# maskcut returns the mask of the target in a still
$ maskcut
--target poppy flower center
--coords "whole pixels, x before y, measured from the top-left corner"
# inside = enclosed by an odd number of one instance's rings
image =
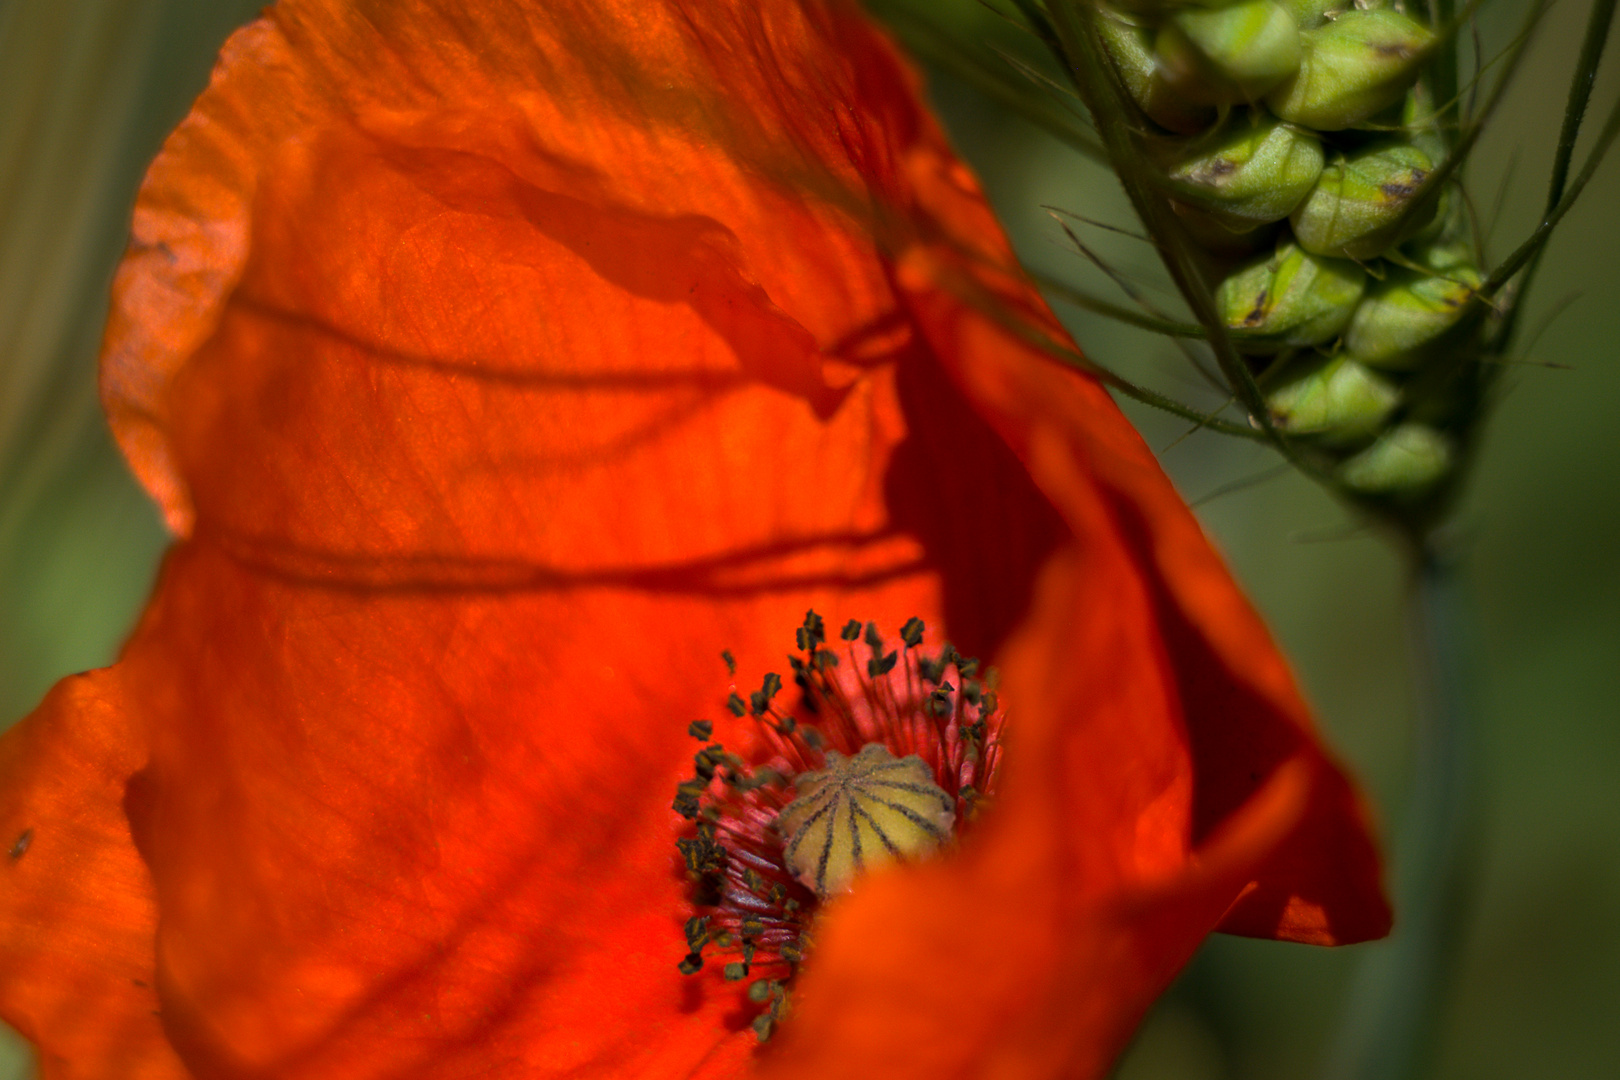
[[[751,980],[746,996],[759,1010],[752,1027],[762,1040],[768,1038],[787,1010],[789,985],[812,943],[814,916],[821,902],[856,887],[862,875],[888,863],[925,858],[947,847],[974,819],[992,790],[1000,752],[1001,715],[992,670],[981,680],[979,663],[946,645],[936,654],[923,649],[924,623],[914,617],[899,629],[900,647],[890,650],[875,624],[851,620],[841,631],[842,650],[828,647],[823,619],[812,610],[796,633],[799,652],[788,657],[797,694],[784,697],[781,676],[769,672],[747,701],[733,691],[727,708],[739,721],[750,720],[757,731],[756,747],[745,759],[715,740],[712,721],[694,721],[687,731],[705,744],[694,756],[694,775],[677,786],[674,809],[690,823],[676,843],[690,881],[693,912],[684,925],[688,951],[678,968],[690,976],[704,968],[706,950],[721,957],[726,981]],[[728,651],[722,656],[735,676],[736,663]]]

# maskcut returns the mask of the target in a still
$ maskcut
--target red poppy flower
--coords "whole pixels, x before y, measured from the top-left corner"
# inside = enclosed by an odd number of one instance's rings
[[[1099,1076],[1149,1002],[1211,929],[1316,942],[1357,941],[1388,928],[1376,864],[1353,794],[1317,744],[1283,661],[1145,449],[1096,383],[1044,361],[1027,337],[1057,331],[1013,264],[974,184],[919,105],[914,81],[878,32],[840,3],[649,0],[287,0],[230,40],[213,81],[148,175],[116,291],[104,362],[105,399],[118,440],[178,536],[146,614],[115,667],[66,680],[0,744],[0,835],[16,839],[0,893],[0,1013],[38,1045],[46,1077],[785,1076]],[[997,798],[973,830],[935,858],[872,876],[821,910],[789,1020],[761,1049],[739,985],[676,971],[692,897],[676,857],[672,789],[692,768],[691,719],[725,717],[727,647],[744,682],[780,665],[806,609],[896,629],[910,617],[1000,667],[1006,734]]]

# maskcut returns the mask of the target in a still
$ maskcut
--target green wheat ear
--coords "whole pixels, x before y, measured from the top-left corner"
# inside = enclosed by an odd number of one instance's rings
[[[1458,89],[1458,49],[1479,0],[1458,16],[1448,0],[1331,0],[983,0],[1049,52],[1060,74],[1040,75],[1032,65],[954,38],[900,0],[874,0],[910,45],[1077,148],[1112,165],[1195,322],[1179,324],[1143,304],[1140,312],[1043,279],[1053,298],[1182,339],[1202,340],[1239,416],[1206,415],[1083,361],[1118,391],[1226,433],[1268,440],[1299,468],[1352,502],[1418,536],[1441,518],[1471,457],[1496,379],[1513,345],[1517,313],[1548,238],[1620,131],[1620,105],[1611,114],[1581,170],[1571,178],[1573,152],[1616,0],[1595,0],[1556,152],[1543,224],[1502,263],[1489,268],[1460,169],[1505,92],[1548,0],[1532,0],[1523,31],[1495,64],[1492,85]],[[1061,223],[1079,253],[1101,265],[1064,219]],[[1141,300],[1120,275],[1110,273],[1134,302]]]

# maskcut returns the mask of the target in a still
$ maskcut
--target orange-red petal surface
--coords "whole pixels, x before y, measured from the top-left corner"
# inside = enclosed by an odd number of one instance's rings
[[[0,821],[65,819],[63,861],[19,862],[1,928],[31,927],[0,983],[0,1006],[72,1077],[128,1076],[119,1059],[200,1077],[729,1076],[744,1074],[1099,1076],[1147,1004],[1211,928],[1329,942],[1376,936],[1388,925],[1373,854],[1348,784],[1321,754],[1282,660],[1144,447],[1097,385],[1048,363],[1006,324],[1053,333],[964,169],[951,158],[890,48],[840,3],[287,0],[231,39],[215,79],[148,175],[108,334],[103,387],[116,436],[179,536],[147,615],[114,671],[61,689],[7,741]],[[683,731],[730,690],[717,654],[730,647],[750,682],[780,661],[809,606],[895,628],[912,614],[1004,667],[1009,747],[1001,799],[966,845],[937,863],[877,879],[828,910],[781,1041],[759,1054],[736,986],[676,973],[686,906],[668,801],[695,748]],[[123,985],[131,977],[156,984],[162,1030]],[[109,1018],[92,1026],[57,1004],[81,996]]]
[[[128,788],[144,761],[144,738],[118,704],[123,697],[116,673],[101,672],[64,679],[31,716],[0,739],[0,837],[7,852],[0,859],[0,1013],[20,1032],[40,1045],[38,1067],[44,1080],[74,1080],[118,1076],[141,1080],[169,1080],[186,1075],[156,1020],[158,1001],[153,985],[152,938],[157,912],[150,876],[132,844],[124,809]]]

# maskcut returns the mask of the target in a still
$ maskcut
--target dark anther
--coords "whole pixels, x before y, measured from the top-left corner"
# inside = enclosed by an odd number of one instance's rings
[[[724,871],[728,860],[727,850],[715,840],[716,831],[712,824],[703,822],[698,825],[696,837],[677,839],[676,845],[689,872],[701,877],[718,874]]]
[[[749,1001],[755,1004],[763,1004],[773,996],[777,985],[773,980],[761,979],[752,983],[748,988],[747,995]]]
[[[703,858],[704,847],[700,841],[687,838],[679,838],[676,842],[677,848],[681,855],[685,866],[690,873],[699,873]]]
[[[767,1013],[762,1013],[752,1022],[752,1028],[760,1042],[765,1042],[769,1040],[774,1030],[775,1020]]]
[[[9,852],[9,858],[13,861],[19,860],[28,850],[31,845],[33,834],[32,828],[27,828],[20,833]]]
[[[684,925],[684,934],[690,950],[694,953],[700,953],[703,945],[709,941],[708,925],[710,920],[708,916],[691,916]]]
[[[959,671],[964,679],[973,678],[977,673],[981,664],[977,658],[963,658],[958,655],[957,666]]]
[[[762,921],[757,918],[752,917],[744,919],[741,925],[741,931],[745,938],[757,938],[764,933],[764,925]]]
[[[803,958],[802,946],[799,941],[795,940],[783,944],[778,951],[780,956],[790,963],[800,963]]]
[[[684,975],[694,975],[703,967],[703,959],[698,953],[689,953],[678,965],[678,970]]]
[[[694,763],[697,777],[705,782],[712,779],[718,767],[726,762],[727,756],[722,746],[716,743],[705,747],[694,755]]]
[[[728,669],[728,673],[734,676],[736,673],[736,663],[734,655],[728,650],[723,650],[720,654]]]
[[[789,661],[793,674],[793,681],[800,689],[808,693],[811,689],[811,683],[809,678],[810,670],[807,664],[801,659],[796,656],[790,656]]]
[[[780,690],[782,685],[782,680],[775,672],[765,674],[762,689],[750,695],[750,714],[757,717],[763,715],[768,708],[771,701]]]
[[[865,629],[864,642],[875,651],[880,651],[883,646],[883,640],[877,628],[875,622],[867,622]]]
[[[977,705],[980,703],[982,686],[977,680],[971,679],[966,679],[962,689],[963,697],[971,704]]]
[[[741,717],[747,714],[747,705],[738,694],[732,693],[728,698],[727,703],[727,707],[735,716]]]
[[[677,786],[676,793],[672,808],[685,819],[692,820],[696,818],[700,808],[700,797],[708,787],[704,781],[694,779],[683,782]]]
[[[896,666],[898,659],[898,651],[892,651],[884,656],[875,656],[868,661],[867,670],[870,677],[876,677],[887,674]]]
[[[695,720],[688,726],[688,734],[695,739],[706,742],[712,737],[713,725],[711,721],[705,720]]]
[[[798,647],[804,651],[809,652],[825,641],[825,628],[823,618],[812,609],[807,611],[803,625],[797,632],[796,637]]]
[[[824,669],[838,666],[839,658],[837,654],[827,649],[818,649],[813,656],[813,660],[818,669]]]
[[[791,735],[797,726],[796,720],[791,716],[787,716],[782,718],[781,722],[776,726],[776,730],[783,735]]]
[[[900,631],[901,639],[907,647],[915,647],[921,643],[925,630],[925,625],[921,619],[914,616],[903,625]]]
[[[749,966],[742,962],[731,962],[726,964],[723,969],[723,975],[726,981],[735,982],[746,978],[749,972]]]
[[[840,635],[841,639],[847,642],[852,642],[858,639],[861,633],[862,625],[859,620],[851,619],[843,628]]]

